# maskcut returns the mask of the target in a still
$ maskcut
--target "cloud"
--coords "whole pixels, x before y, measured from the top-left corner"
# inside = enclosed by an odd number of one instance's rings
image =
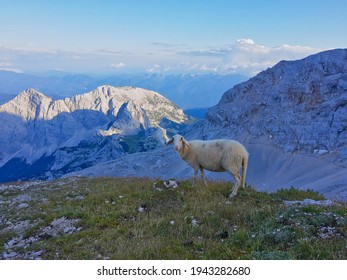
[[[153,73],[160,73],[169,71],[171,68],[167,66],[163,66],[158,64],[155,64],[151,66],[147,68],[146,67],[146,72]]]
[[[23,71],[20,69],[15,67],[12,63],[6,62],[0,62],[0,70],[5,71],[9,71],[18,73],[22,73]]]
[[[207,66],[210,68],[216,69],[220,72],[225,73],[239,73],[249,75],[249,76],[254,75],[261,71],[273,66],[281,60],[294,60],[303,58],[311,54],[316,53],[323,50],[304,46],[299,46],[283,45],[274,47],[270,47],[258,44],[253,39],[239,39],[233,44],[212,47],[204,49],[192,50],[181,52],[178,54],[186,57],[207,59],[211,62],[218,65],[217,67]]]
[[[95,53],[102,55],[120,56],[131,56],[135,54],[131,52],[126,50],[122,50],[106,49],[99,49],[94,52]]]
[[[114,60],[115,56],[123,52],[102,50],[82,51],[79,52],[75,51],[53,50],[46,49],[13,47],[0,45],[0,68],[6,70],[19,72],[21,68],[24,71],[35,71],[39,72],[46,71],[57,68],[62,69],[65,71],[80,72],[84,72],[88,71],[93,72],[106,71],[111,68],[116,69],[120,69],[126,66],[125,62],[116,63],[110,64],[110,60]],[[123,54],[118,57],[124,58]],[[5,66],[4,62],[8,63]]]
[[[187,47],[187,45],[185,44],[176,44],[172,43],[158,42],[153,42],[149,44],[151,44],[151,45],[159,48],[163,50],[178,49],[183,47]]]
[[[112,64],[111,63],[110,68],[117,69],[123,68],[127,65],[121,62],[116,64]]]
[[[152,42],[149,49],[131,50],[103,49],[84,51],[69,51],[18,47],[0,46],[0,68],[12,71],[45,71],[56,68],[62,69],[73,72],[89,72],[94,73],[107,72],[113,69],[132,71],[142,71],[152,73],[172,73],[176,74],[185,73],[216,73],[223,74],[234,73],[252,76],[265,69],[273,66],[281,60],[296,60],[323,50],[310,47],[285,44],[273,47],[260,44],[251,39],[240,39],[231,44],[218,45],[201,48],[192,48],[183,44],[174,44],[158,42]]]
[[[205,72],[218,72],[218,67],[216,66],[209,66],[204,64],[200,66],[199,65],[198,69]]]

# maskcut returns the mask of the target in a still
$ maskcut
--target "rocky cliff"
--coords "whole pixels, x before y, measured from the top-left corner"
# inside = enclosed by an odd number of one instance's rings
[[[260,73],[253,78],[232,88],[224,94],[219,103],[208,111],[203,129],[206,138],[215,131],[226,131],[229,136],[236,137],[268,138],[270,142],[285,152],[292,153],[300,153],[321,155],[325,153],[332,153],[334,160],[347,163],[347,49],[336,50],[323,52],[298,61],[282,61],[275,66]]]

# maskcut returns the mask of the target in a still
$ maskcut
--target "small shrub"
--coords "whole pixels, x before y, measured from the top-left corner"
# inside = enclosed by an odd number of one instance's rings
[[[324,198],[325,197],[316,192],[310,189],[304,190],[294,189],[296,188],[292,187],[288,189],[286,189],[282,188],[272,194],[272,197],[282,200],[303,200],[307,198],[317,200],[323,200]]]

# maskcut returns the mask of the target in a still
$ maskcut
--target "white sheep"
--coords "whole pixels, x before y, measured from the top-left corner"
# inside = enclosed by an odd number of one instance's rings
[[[206,141],[200,140],[188,141],[183,138],[183,136],[176,134],[167,143],[167,145],[174,143],[175,148],[181,158],[194,168],[193,186],[194,186],[198,170],[200,170],[203,181],[207,185],[204,173],[204,169],[211,171],[220,172],[227,171],[235,178],[236,183],[232,189],[229,197],[234,197],[237,193],[238,189],[241,184],[244,189],[248,162],[248,152],[242,144],[234,140],[221,139]],[[242,166],[242,178],[239,171]]]

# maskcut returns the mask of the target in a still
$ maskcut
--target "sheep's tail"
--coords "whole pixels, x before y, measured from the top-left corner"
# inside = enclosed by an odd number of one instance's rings
[[[247,155],[243,157],[242,162],[242,179],[241,184],[244,189],[245,187],[245,181],[247,172],[248,162],[248,153]]]

